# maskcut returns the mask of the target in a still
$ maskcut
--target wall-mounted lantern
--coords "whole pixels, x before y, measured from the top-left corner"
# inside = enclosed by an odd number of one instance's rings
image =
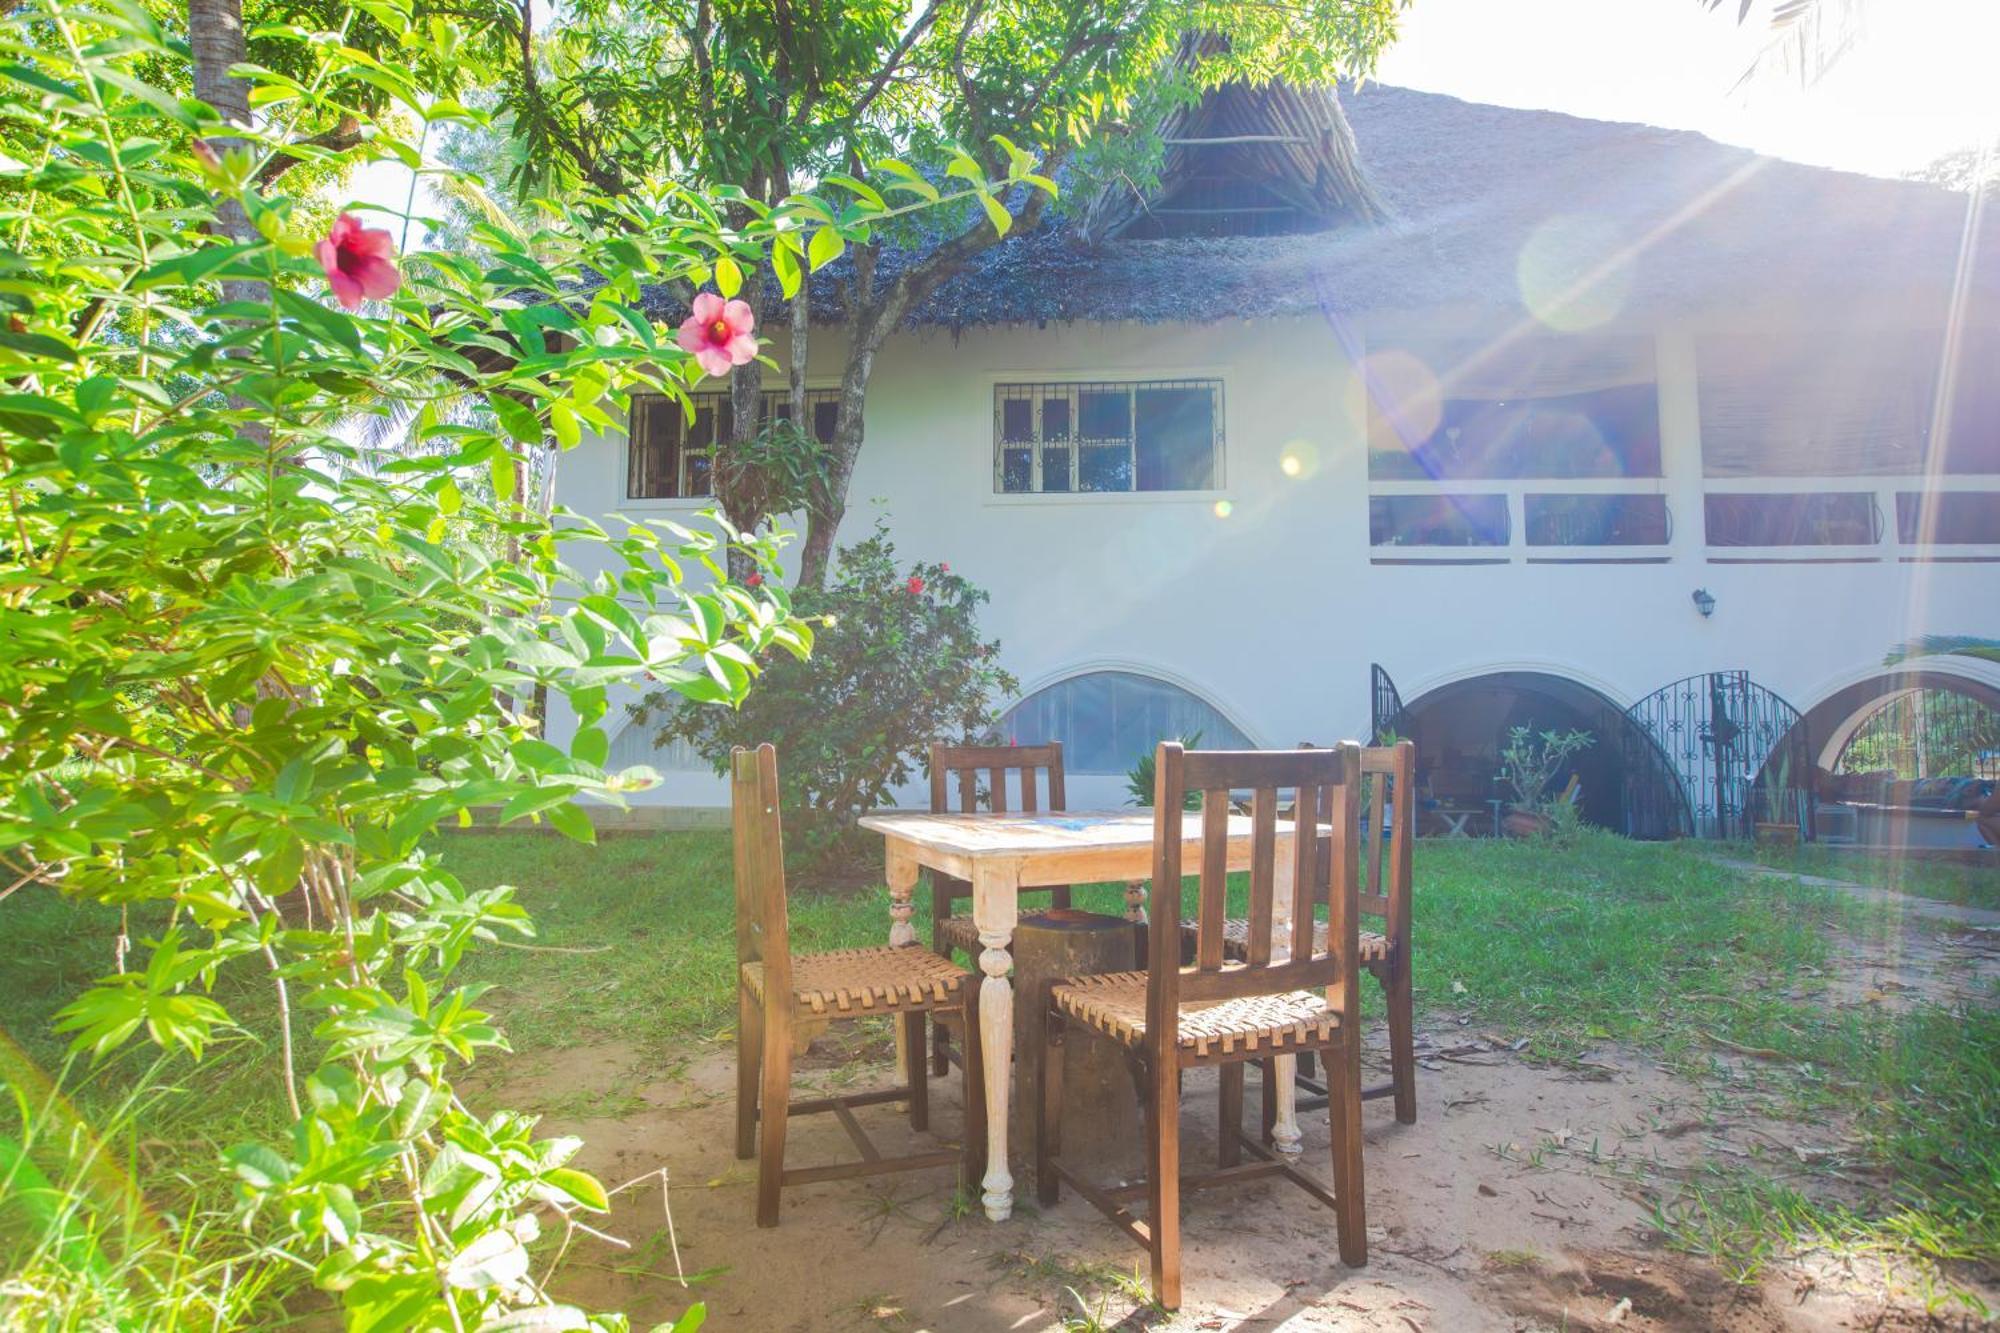
[[[1704,588],[1698,588],[1691,594],[1691,600],[1702,617],[1707,618],[1712,617],[1716,604],[1716,598]]]

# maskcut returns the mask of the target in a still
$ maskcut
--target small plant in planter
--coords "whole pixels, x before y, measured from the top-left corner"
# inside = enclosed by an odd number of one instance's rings
[[[1760,817],[1754,824],[1755,841],[1761,845],[1796,846],[1800,837],[1797,796],[1791,785],[1791,754],[1781,753],[1766,764],[1760,776],[1758,792]]]
[[[1509,836],[1545,836],[1558,826],[1553,807],[1558,803],[1546,799],[1546,790],[1569,758],[1594,744],[1593,733],[1581,729],[1566,731],[1546,730],[1538,732],[1528,725],[1511,728],[1508,743],[1501,755],[1502,768],[1498,777],[1512,789],[1515,798],[1503,821],[1503,829]]]

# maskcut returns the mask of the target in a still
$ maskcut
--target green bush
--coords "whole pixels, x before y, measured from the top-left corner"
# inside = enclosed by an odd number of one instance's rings
[[[854,827],[859,816],[888,802],[892,790],[918,772],[932,740],[967,740],[988,735],[994,722],[993,700],[1016,690],[1017,681],[997,665],[999,642],[980,640],[975,611],[989,596],[941,563],[900,568],[884,523],[879,518],[873,536],[843,550],[834,576],[825,589],[799,589],[792,598],[795,615],[821,622],[811,658],[774,657],[759,688],[738,711],[693,707],[671,691],[652,692],[633,710],[638,724],[661,718],[657,742],[685,741],[724,773],[731,748],[771,742],[777,747],[790,853],[803,867],[833,873],[864,865],[876,852]]]

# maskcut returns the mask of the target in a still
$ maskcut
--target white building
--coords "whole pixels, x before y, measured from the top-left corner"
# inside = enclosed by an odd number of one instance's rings
[[[1240,143],[1260,99],[1223,93],[1183,126],[1162,189],[1004,243],[937,295],[877,359],[843,540],[861,537],[880,506],[904,559],[944,560],[993,595],[980,623],[1023,684],[1002,731],[1065,741],[1073,806],[1122,803],[1124,770],[1159,738],[1200,729],[1205,745],[1324,742],[1392,727],[1414,737],[1443,819],[1484,826],[1496,748],[1507,725],[1588,726],[1600,739],[1576,773],[1590,817],[1641,835],[1714,829],[1745,817],[1746,785],[1777,749],[1798,756],[1790,781],[1849,766],[1851,738],[1889,699],[1956,698],[1986,727],[2000,705],[2000,668],[1955,656],[1884,669],[1885,651],[1920,634],[2000,634],[2000,248],[1961,194],[1777,162],[1684,133],[1491,107],[1376,85],[1335,103],[1303,97],[1324,137]],[[661,411],[628,439],[592,439],[562,460],[557,500],[613,525],[704,508],[704,440]],[[678,807],[723,807],[723,785],[693,756],[661,752],[635,727],[614,741],[613,762],[653,762],[668,780],[642,800]],[[841,364],[834,331],[815,336],[811,383],[833,388]]]

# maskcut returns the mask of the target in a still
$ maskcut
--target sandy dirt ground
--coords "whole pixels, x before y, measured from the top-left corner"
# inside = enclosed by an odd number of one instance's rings
[[[629,1047],[599,1046],[516,1060],[503,1078],[505,1095],[552,1108],[548,1128],[585,1136],[584,1165],[612,1183],[630,1180],[606,1229],[632,1243],[631,1250],[582,1241],[556,1290],[597,1308],[624,1308],[642,1330],[704,1300],[711,1330],[1012,1330],[1058,1329],[1085,1312],[1114,1328],[1344,1330],[1838,1330],[1972,1327],[1925,1317],[1917,1280],[1870,1263],[1808,1254],[1773,1264],[1747,1286],[1662,1244],[1648,1200],[1705,1160],[1821,1174],[1849,1148],[1841,1123],[1776,1120],[1765,1113],[1755,1054],[1721,1048],[1698,1084],[1672,1075],[1637,1053],[1606,1047],[1572,1067],[1538,1066],[1474,1022],[1445,1017],[1420,1027],[1419,1123],[1399,1126],[1385,1100],[1365,1108],[1370,1264],[1354,1271],[1338,1263],[1330,1213],[1282,1180],[1184,1197],[1185,1308],[1172,1318],[1141,1307],[1144,1255],[1078,1197],[1038,1211],[1024,1166],[1014,1167],[1021,1207],[1004,1225],[956,1207],[952,1172],[938,1170],[788,1190],[780,1228],[752,1226],[754,1167],[732,1154],[733,1052],[712,1049],[676,1068],[660,1068]],[[1923,994],[1942,998],[2000,970],[2000,936],[1977,928],[1941,934],[1932,929],[1847,952],[1831,1002],[1901,1005]],[[842,1024],[803,1060],[801,1087],[876,1087],[893,1077],[887,1030]],[[1184,1159],[1192,1169],[1213,1160],[1216,1116],[1213,1073],[1190,1075],[1184,1098]],[[793,1120],[792,1163],[843,1160],[851,1149],[832,1116]],[[885,1153],[918,1145],[893,1104],[859,1112]],[[961,1124],[956,1076],[932,1082],[933,1131],[949,1138]],[[1308,1168],[1331,1180],[1324,1112],[1304,1116]],[[1368,1058],[1376,1082],[1387,1066],[1378,1031]]]

